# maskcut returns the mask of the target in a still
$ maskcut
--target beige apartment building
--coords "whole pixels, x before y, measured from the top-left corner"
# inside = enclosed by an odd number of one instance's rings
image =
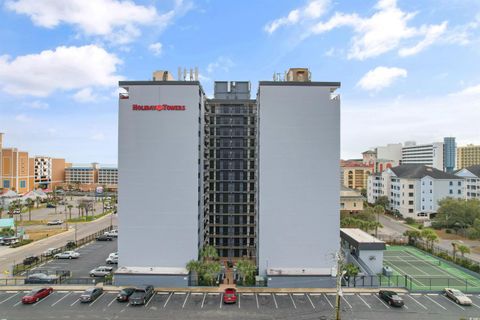
[[[354,161],[351,160],[347,161],[341,161],[341,182],[343,186],[353,189],[360,190],[367,188],[367,183],[368,177],[373,171],[373,164],[366,164],[359,161]]]
[[[457,169],[461,169],[476,165],[480,165],[480,145],[476,145],[470,144],[469,145],[461,147],[457,147]]]
[[[340,210],[346,212],[353,213],[357,213],[363,211],[363,206],[365,199],[359,191],[342,186],[340,194]]]

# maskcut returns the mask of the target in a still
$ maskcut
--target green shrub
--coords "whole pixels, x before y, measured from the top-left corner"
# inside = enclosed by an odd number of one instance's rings
[[[445,229],[445,233],[447,234],[451,234],[452,232],[452,230],[450,229]]]
[[[408,216],[405,220],[405,223],[410,225],[415,224],[415,220],[413,218],[409,217]]]

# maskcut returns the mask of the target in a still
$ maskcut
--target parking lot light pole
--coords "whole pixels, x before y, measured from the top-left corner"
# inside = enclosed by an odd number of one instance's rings
[[[340,302],[341,298],[343,295],[341,284],[341,280],[346,273],[346,271],[345,270],[340,273],[340,271],[337,271],[336,288],[336,299],[335,310],[336,314],[335,318],[336,320],[340,320],[341,319],[340,306]]]

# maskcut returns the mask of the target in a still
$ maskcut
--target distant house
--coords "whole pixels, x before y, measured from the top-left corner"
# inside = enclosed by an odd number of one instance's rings
[[[357,213],[363,211],[363,203],[365,199],[359,191],[342,186],[340,194],[340,210],[351,213]]]

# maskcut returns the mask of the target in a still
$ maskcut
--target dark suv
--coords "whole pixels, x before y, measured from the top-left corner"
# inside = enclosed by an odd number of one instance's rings
[[[26,265],[30,265],[38,262],[39,260],[40,259],[36,256],[30,256],[26,257],[23,261],[23,264]]]
[[[142,305],[146,304],[149,299],[153,296],[154,292],[154,287],[151,285],[144,285],[146,286],[141,286],[136,288],[132,295],[130,296],[129,301],[131,305]]]

